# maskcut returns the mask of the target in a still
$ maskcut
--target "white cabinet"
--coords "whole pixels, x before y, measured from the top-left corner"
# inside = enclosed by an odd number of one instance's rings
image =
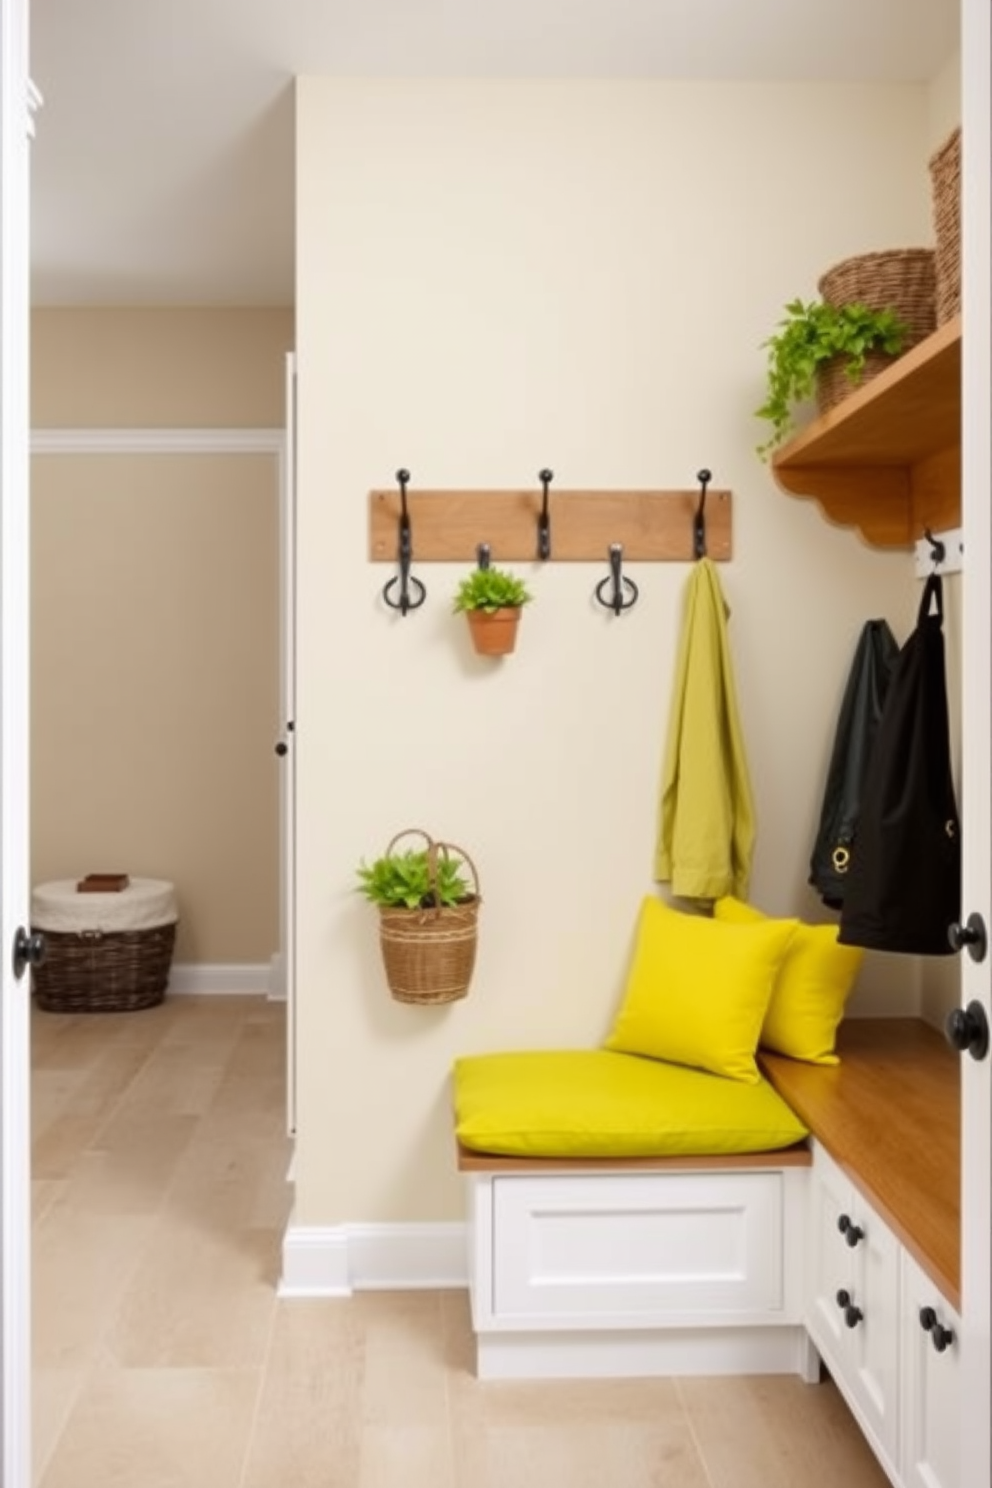
[[[470,1173],[470,1291],[479,1378],[543,1378],[799,1372],[808,1355],[802,1319],[802,1271],[807,1165],[795,1163],[764,1168],[727,1158],[727,1168],[640,1170],[474,1171]]]
[[[959,1317],[856,1186],[817,1143],[812,1171],[805,1317],[809,1334],[891,1480],[902,1488],[957,1488],[960,1480],[959,1433]]]
[[[898,1458],[899,1372],[899,1244],[892,1232],[866,1203],[852,1183],[819,1146],[815,1149],[811,1188],[810,1263],[808,1276],[807,1321],[809,1333],[887,1470],[894,1472]]]
[[[960,1320],[911,1256],[903,1251],[901,1278],[903,1327],[901,1357],[902,1390],[901,1411],[903,1430],[902,1480],[906,1488],[955,1488],[960,1481]]]

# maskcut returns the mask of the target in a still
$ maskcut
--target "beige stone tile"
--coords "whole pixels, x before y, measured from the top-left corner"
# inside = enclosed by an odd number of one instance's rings
[[[34,1229],[32,1243],[32,1309],[33,1361],[36,1366],[79,1368],[91,1359],[107,1328],[115,1308],[151,1234],[152,1221],[144,1217],[131,1217],[114,1214],[90,1214],[69,1209],[57,1198]]]
[[[446,1426],[433,1427],[411,1423],[401,1426],[374,1426],[363,1431],[360,1467],[356,1488],[455,1488],[456,1480],[449,1433]]]
[[[34,1483],[40,1480],[69,1415],[84,1376],[81,1371],[35,1367],[32,1373],[32,1461]]]
[[[462,1377],[450,1380],[452,1428],[458,1484],[473,1488],[543,1488],[551,1482],[583,1488],[616,1483],[628,1488],[711,1488],[672,1381],[662,1380],[482,1382]]]
[[[64,1202],[70,1208],[120,1214],[152,1214],[160,1209],[181,1157],[189,1145],[197,1126],[195,1116],[163,1115],[159,1116],[124,1110],[106,1124],[72,1166],[72,1175],[65,1185]]]
[[[258,1386],[258,1376],[253,1370],[98,1370],[81,1392],[40,1483],[40,1488],[146,1488],[240,1488],[243,1462]]]
[[[292,1147],[281,1126],[270,1114],[253,1112],[241,1120],[221,1120],[214,1117],[203,1123],[204,1133],[191,1141],[175,1171],[166,1199],[166,1210],[180,1222],[192,1223],[215,1232],[249,1229],[284,1228],[291,1210],[292,1190],[286,1177]]]
[[[452,1289],[439,1292],[438,1296],[441,1309],[443,1350],[446,1367],[452,1376],[474,1376],[476,1368],[476,1342],[472,1323],[468,1289]]]
[[[278,1304],[256,1420],[245,1473],[244,1488],[357,1488],[360,1470],[362,1429],[361,1405],[364,1374],[364,1336],[350,1301],[335,1299],[296,1299]]]
[[[260,1367],[273,1315],[281,1235],[262,1231],[226,1236],[161,1220],[119,1301],[107,1334],[107,1346],[118,1365],[133,1368],[217,1368]]]
[[[121,1111],[159,1115],[203,1115],[213,1102],[224,1071],[225,1056],[212,1045],[204,1047],[194,1043],[174,1045],[151,1053],[122,1096],[120,1104]]]
[[[67,1185],[65,1180],[51,1179],[37,1179],[33,1178],[31,1184],[32,1223],[36,1224],[48,1211],[52,1205],[64,1191]]]
[[[82,1117],[71,1112],[64,1112],[48,1122],[32,1143],[31,1160],[32,1176],[44,1179],[67,1179],[71,1177],[81,1157],[97,1138],[106,1120],[105,1116]]]
[[[831,1381],[809,1386],[794,1376],[757,1376],[741,1378],[679,1380],[679,1391],[697,1443],[714,1488],[792,1488],[801,1481],[804,1488],[887,1488],[888,1481]]]

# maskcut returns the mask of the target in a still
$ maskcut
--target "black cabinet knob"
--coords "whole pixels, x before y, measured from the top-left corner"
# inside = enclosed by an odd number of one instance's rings
[[[944,1353],[954,1340],[954,1334],[952,1330],[943,1326],[938,1320],[935,1309],[929,1306],[925,1306],[920,1309],[919,1318],[920,1324],[924,1331],[930,1333],[935,1352]]]
[[[851,1330],[863,1320],[864,1314],[853,1302],[851,1295],[845,1287],[836,1292],[836,1301],[844,1316],[845,1325]]]
[[[989,1027],[983,1004],[973,999],[965,1008],[955,1008],[949,1013],[945,1022],[945,1035],[949,1043],[960,1052],[967,1052],[979,1062],[986,1057],[989,1047]]]
[[[838,1230],[842,1233],[848,1246],[852,1248],[856,1247],[865,1234],[864,1230],[856,1224],[852,1220],[847,1214],[842,1213],[839,1217],[837,1223]]]
[[[288,745],[285,741],[281,740],[274,746],[276,755],[280,757],[285,757],[288,753]]]
[[[984,920],[980,914],[972,913],[964,924],[954,923],[948,927],[948,941],[955,951],[966,949],[973,960],[980,963],[985,959],[988,947],[988,939]]]

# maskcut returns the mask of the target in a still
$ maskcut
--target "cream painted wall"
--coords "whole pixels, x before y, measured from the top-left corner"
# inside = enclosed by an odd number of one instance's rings
[[[883,613],[903,638],[919,597],[907,554],[878,553],[825,521],[815,505],[783,496],[755,454],[767,337],[788,298],[814,295],[818,274],[849,253],[930,242],[927,91],[918,88],[582,83],[363,82],[304,79],[298,85],[299,612],[298,721],[298,1132],[295,1221],[302,1225],[451,1218],[462,1212],[452,1155],[448,1079],[453,1056],[478,1049],[595,1044],[607,1030],[622,987],[638,905],[650,884],[660,765],[686,564],[639,566],[639,607],[618,622],[590,601],[605,565],[521,565],[536,590],[516,656],[497,665],[476,659],[449,607],[458,567],[421,564],[427,604],[401,621],[379,602],[389,568],[367,562],[366,492],[408,465],[416,487],[530,486],[547,463],[560,487],[685,487],[702,464],[735,493],[734,560],[721,570],[760,824],[751,897],[768,911],[819,914],[805,875],[839,699],[861,623]],[[354,893],[354,865],[411,823],[467,845],[480,868],[484,898],[477,972],[468,1000],[445,1009],[408,1008],[391,1002],[378,963],[375,915]],[[920,968],[905,958],[874,958],[852,1011],[917,1011]]]
[[[36,882],[110,866],[176,881],[180,912],[176,962],[267,965],[278,946],[278,765],[272,749],[279,732],[278,464],[272,455],[86,455],[38,455],[33,459],[32,758],[32,874]],[[291,311],[37,311],[33,320],[35,427],[281,427],[285,356],[294,332]]]

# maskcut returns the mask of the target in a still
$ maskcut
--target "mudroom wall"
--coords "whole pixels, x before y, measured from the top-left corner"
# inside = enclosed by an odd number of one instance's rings
[[[537,489],[542,465],[562,488],[688,488],[703,465],[734,495],[733,561],[720,567],[759,821],[751,898],[771,913],[826,917],[805,879],[840,696],[862,622],[882,614],[903,639],[919,601],[910,553],[874,551],[810,503],[785,496],[757,455],[767,338],[792,297],[814,298],[818,275],[849,254],[933,242],[929,185],[930,99],[926,87],[559,82],[347,81],[311,78],[298,84],[299,623],[298,854],[298,1126],[295,1223],[303,1232],[340,1224],[449,1219],[462,1212],[451,1138],[449,1069],[456,1054],[498,1048],[592,1046],[607,1033],[623,984],[638,905],[651,884],[661,764],[688,563],[634,565],[640,601],[618,620],[591,599],[604,564],[516,564],[535,589],[514,657],[494,665],[473,657],[450,599],[465,564],[413,564],[429,593],[422,611],[399,619],[380,600],[390,567],[367,560],[367,493],[407,466],[414,487]],[[379,963],[374,914],[354,894],[356,864],[411,824],[467,845],[480,869],[483,896],[477,968],[469,998],[445,1011],[391,1003]],[[918,1013],[921,971],[913,957],[870,957],[850,1013]]]
[[[173,880],[181,910],[175,964],[209,979],[211,968],[246,968],[258,984],[278,947],[278,764],[272,749],[279,732],[279,498],[277,453],[238,453],[238,433],[281,429],[284,417],[284,358],[292,343],[292,313],[286,310],[48,309],[33,315],[32,606],[32,878],[36,882],[110,869]],[[211,430],[235,430],[230,452],[215,452]]]

